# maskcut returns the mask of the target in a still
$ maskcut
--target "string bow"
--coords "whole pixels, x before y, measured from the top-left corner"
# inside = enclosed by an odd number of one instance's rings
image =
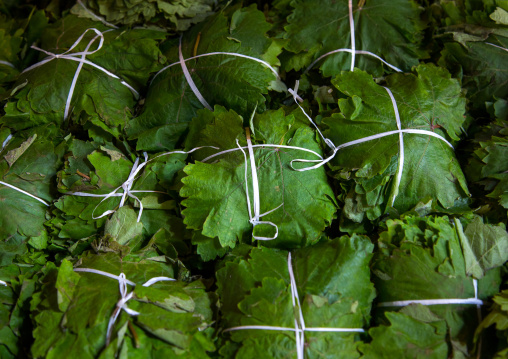
[[[135,286],[135,283],[127,279],[123,272],[118,276],[116,276],[107,272],[89,268],[74,268],[74,272],[86,272],[93,273],[108,277],[117,280],[119,284],[119,289],[121,297],[117,303],[108,323],[106,343],[106,346],[109,345],[112,333],[113,326],[122,310],[133,317],[141,314],[127,307],[127,302],[133,298],[134,291],[128,292],[127,285]],[[161,276],[162,277],[155,277],[142,284],[143,287],[148,287],[160,281],[177,281],[173,278]]]

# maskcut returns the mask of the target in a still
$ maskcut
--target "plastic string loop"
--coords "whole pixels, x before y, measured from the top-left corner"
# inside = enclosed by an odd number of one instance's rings
[[[4,150],[8,143],[10,142],[13,137],[12,133],[11,135],[10,133],[4,141],[3,140],[2,146],[0,152]]]
[[[293,308],[298,309],[298,317],[294,318],[295,327],[293,328],[289,327],[275,326],[253,325],[239,326],[229,328],[223,331],[225,332],[241,330],[259,330],[282,331],[290,331],[295,332],[297,351],[297,355],[298,359],[304,359],[305,342],[305,338],[304,336],[305,332],[351,332],[362,333],[366,331],[362,328],[340,328],[318,327],[310,328],[306,327],[300,302],[293,270],[291,252],[289,252],[287,261],[290,280],[290,286]]]
[[[484,304],[482,300],[478,299],[478,287],[477,280],[473,278],[474,294],[474,298],[459,299],[455,298],[449,299],[437,299],[415,300],[396,301],[388,302],[382,302],[378,304],[378,307],[402,307],[406,306],[410,304],[421,304],[426,306],[437,305],[445,305],[449,304],[460,305],[475,305],[480,306]]]
[[[260,200],[259,183],[258,179],[254,153],[250,136],[250,132],[248,128],[246,128],[246,135],[248,147],[251,171],[252,175],[253,201],[254,215],[252,214],[252,210],[250,202],[248,183],[248,162],[246,153],[239,144],[238,139],[236,141],[238,147],[241,151],[244,157],[245,163],[245,186],[248,211],[250,220],[248,221],[255,227],[260,224],[266,224],[274,227],[276,232],[273,237],[262,237],[253,235],[253,239],[258,240],[263,240],[267,241],[275,239],[278,237],[278,226],[272,222],[268,221],[260,221],[260,218],[280,208],[284,204],[282,203],[277,207],[263,214],[260,214]]]
[[[50,206],[51,205],[42,199],[23,190],[17,187],[2,181],[0,181],[0,185],[1,184],[15,190],[28,196],[40,202],[46,206]]]
[[[86,272],[93,273],[108,277],[117,280],[119,284],[119,289],[121,297],[119,301],[117,302],[116,307],[109,320],[108,324],[106,342],[106,346],[109,345],[112,333],[113,326],[122,310],[133,317],[141,314],[127,307],[127,302],[134,296],[134,291],[128,292],[127,285],[135,286],[135,283],[127,279],[124,273],[122,273],[118,276],[99,270],[87,268],[74,268],[74,272]],[[148,287],[160,281],[175,281],[175,279],[167,277],[154,277],[143,284],[144,287]]]
[[[323,160],[323,157],[315,151],[301,147],[292,146],[284,145],[262,144],[258,144],[260,145],[251,145],[252,148],[268,149],[275,148],[279,148],[293,150],[299,150],[311,153],[313,154],[322,160]],[[241,149],[248,149],[248,146],[240,146],[237,148],[235,148],[222,151],[209,156],[202,160],[201,162],[206,162],[215,157],[228,153],[240,150]]]
[[[402,176],[404,163],[404,156],[405,158],[404,150],[403,133],[399,132],[399,160],[396,181],[395,188],[393,197],[391,205],[393,206],[398,192]],[[398,131],[402,130],[401,125],[400,117],[397,104],[393,95],[391,91],[386,87],[384,87],[390,97],[395,114],[397,127]]]
[[[183,60],[185,62],[195,59],[203,57],[221,55],[231,56],[243,58],[251,60],[259,63],[263,65],[273,72],[278,79],[279,75],[276,69],[275,69],[267,62],[257,58],[245,55],[239,53],[223,52],[210,52],[212,53],[207,53],[194,56],[188,58]],[[170,68],[181,63],[180,61],[168,65],[155,74],[150,83],[150,87],[151,86],[156,77],[161,73]]]
[[[126,181],[109,193],[105,194],[98,194],[82,192],[69,192],[65,194],[70,195],[88,197],[94,197],[103,198],[97,205],[92,212],[92,219],[99,219],[108,215],[115,213],[117,209],[105,211],[96,218],[94,214],[98,207],[107,199],[113,197],[121,197],[120,203],[118,209],[124,205],[128,196],[133,199],[138,203],[140,208],[137,219],[138,223],[141,218],[143,210],[143,205],[141,201],[134,193],[160,193],[165,194],[165,192],[150,190],[132,190],[132,187],[135,181],[138,177],[139,172],[149,163],[159,157],[174,154],[189,154],[197,150],[204,148],[209,148],[218,149],[217,147],[211,146],[201,146],[188,151],[174,151],[161,154],[149,160],[146,151],[144,154],[145,161],[139,163],[139,158],[136,158],[130,173]],[[118,192],[121,188],[124,192],[118,193]]]
[[[111,31],[113,30],[109,30],[102,32],[94,28],[89,28],[83,32],[83,33],[68,50],[61,54],[56,54],[32,45],[31,48],[44,53],[49,56],[48,57],[37,63],[25,69],[22,73],[24,73],[41,66],[55,59],[65,59],[75,61],[79,63],[73,78],[66,102],[64,116],[64,120],[68,119],[70,108],[70,104],[78,77],[84,64],[90,65],[103,72],[109,76],[120,80],[121,84],[129,88],[136,98],[139,98],[139,93],[131,86],[116,75],[100,66],[86,59],[86,56],[93,54],[100,50],[102,48],[104,41],[103,33]],[[94,31],[96,36],[91,39],[84,51],[80,52],[70,53],[83,39],[87,32]],[[96,41],[99,38],[99,43],[96,49],[92,51],[89,50]]]

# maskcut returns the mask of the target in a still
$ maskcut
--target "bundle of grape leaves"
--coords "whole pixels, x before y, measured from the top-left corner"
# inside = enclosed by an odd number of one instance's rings
[[[147,358],[433,358],[508,358],[508,71],[508,3],[503,0],[280,0],[20,1],[0,0],[0,358]]]

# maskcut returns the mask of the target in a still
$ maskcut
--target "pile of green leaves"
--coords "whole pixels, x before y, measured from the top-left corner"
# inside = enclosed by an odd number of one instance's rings
[[[0,1],[0,358],[45,358],[64,357],[91,358],[297,358],[296,328],[306,321],[302,344],[305,358],[507,358],[508,164],[508,94],[507,90],[508,8],[506,0],[280,0],[272,1],[232,0],[126,1],[122,0],[34,1]],[[467,304],[426,305],[407,301],[473,298],[476,281],[482,306]],[[127,277],[130,298],[123,307],[120,275]],[[362,52],[353,56],[349,7],[354,21],[354,48]],[[312,331],[312,328],[354,328],[363,331]],[[160,276],[176,279],[143,286],[149,280]],[[227,330],[247,325],[284,328]],[[288,260],[289,252],[295,281],[292,288]],[[407,302],[403,307],[383,304],[396,301]],[[83,267],[106,274],[74,271]],[[108,339],[108,322],[117,315]],[[366,50],[393,65],[389,67]],[[390,135],[364,140],[391,131]],[[131,316],[125,306],[139,313]]]

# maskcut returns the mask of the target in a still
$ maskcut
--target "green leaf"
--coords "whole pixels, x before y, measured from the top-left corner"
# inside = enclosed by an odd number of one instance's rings
[[[137,139],[137,149],[158,151],[174,148],[182,140],[191,120],[203,106],[189,87],[180,65],[177,63],[154,78],[149,90],[142,113],[130,122],[127,131],[130,139]],[[276,79],[274,74],[260,63],[244,58],[227,55],[213,55],[199,58],[195,60],[185,61],[192,78],[202,95],[211,106],[220,105],[233,110],[247,118],[256,107],[262,112],[265,108],[265,97],[272,81]],[[231,19],[223,13],[219,13],[183,34],[182,40],[182,52],[184,59],[193,56],[196,48],[196,55],[216,52],[224,52],[237,53],[262,59],[273,42],[265,35],[269,25],[260,11],[251,6],[234,12]],[[171,59],[178,59],[178,39],[166,43],[164,54]],[[277,60],[272,56],[271,61]]]
[[[453,225],[447,217],[430,216],[426,217],[406,216],[398,220],[387,220],[386,231],[380,233],[379,244],[380,249],[375,255],[372,266],[373,279],[378,295],[379,303],[398,301],[438,299],[463,299],[475,297],[473,278],[469,276],[466,268],[468,252],[461,249],[460,229]],[[426,322],[433,316],[445,321],[449,337],[445,339],[451,349],[461,347],[466,356],[474,353],[473,339],[475,324],[478,320],[476,306],[469,304],[449,304],[428,306],[433,315],[415,316],[415,319]],[[497,292],[500,284],[500,270],[499,265],[495,268],[491,269],[478,281],[478,298],[484,300]],[[399,306],[386,306],[376,309],[373,315],[377,323],[386,324],[386,318],[390,320],[389,312],[399,310]]]
[[[0,165],[1,181],[25,191],[47,202],[51,202],[55,197],[55,187],[53,182],[58,168],[63,158],[63,149],[65,143],[59,130],[50,125],[22,133],[15,134],[4,150]],[[44,230],[43,224],[46,220],[47,206],[31,197],[5,185],[0,185],[0,239],[4,240],[13,236],[20,236],[22,238],[43,236]]]
[[[206,351],[215,349],[206,334],[198,331],[207,327],[211,321],[212,312],[208,295],[204,290],[203,284],[198,281],[192,283],[172,282],[160,282],[144,288],[141,284],[154,277],[174,277],[174,267],[167,264],[149,260],[130,262],[113,253],[103,255],[87,254],[80,259],[80,267],[99,270],[115,275],[124,273],[128,279],[137,284],[135,288],[128,284],[128,292],[134,291],[133,297],[126,305],[141,314],[133,318],[122,311],[115,324],[111,344],[106,346],[107,325],[120,297],[117,280],[93,273],[74,272],[71,263],[64,261],[60,268],[51,268],[42,280],[41,301],[33,304],[34,332],[35,343],[32,347],[33,357],[56,357],[63,355],[81,358],[94,358],[99,356],[102,351],[109,351],[116,356],[121,350],[123,341],[138,342],[141,336],[143,345],[138,349],[131,348],[137,355],[155,353],[163,349],[173,357],[182,351],[192,353],[199,357],[206,356]],[[191,350],[196,337],[200,337],[203,344]],[[132,329],[125,332],[127,321],[131,322]],[[58,306],[53,303],[56,294],[58,298]],[[150,340],[143,339],[145,335],[151,336]]]
[[[508,259],[508,234],[503,224],[496,226],[489,224],[484,224],[482,217],[475,216],[474,220],[468,225],[463,233],[460,224],[457,219],[455,222],[460,229],[458,233],[464,253],[466,265],[466,270],[467,274],[479,278],[483,277],[486,271],[490,269],[502,266]]]
[[[262,221],[269,221],[278,226],[278,238],[266,244],[270,246],[274,244],[280,247],[294,247],[317,242],[327,223],[331,223],[335,210],[334,195],[329,185],[323,168],[314,171],[298,172],[290,168],[290,161],[294,158],[316,159],[316,156],[299,150],[270,148],[254,148],[254,152],[259,182],[260,204],[260,215],[283,204],[280,208],[262,217]],[[180,195],[186,198],[182,203],[186,208],[183,212],[186,227],[202,231],[203,235],[211,238],[218,237],[222,247],[234,247],[237,241],[249,241],[252,230],[256,236],[273,237],[275,232],[272,226],[261,224],[254,228],[250,223],[245,190],[245,160],[240,150],[216,157],[216,163],[208,163],[198,162],[188,165],[184,170],[187,175],[182,181],[184,185],[180,191]],[[212,145],[224,150],[237,148],[236,139],[242,146],[246,145],[242,118],[232,111],[217,107],[214,112],[202,111],[196,122],[196,130],[192,130],[187,144],[190,148],[199,146]],[[256,136],[254,144],[277,144],[301,147],[321,153],[313,131],[300,120],[295,119],[293,115],[285,116],[283,110],[266,112],[262,115],[256,115],[253,120]],[[207,149],[195,154],[195,158],[199,159],[212,151]],[[251,175],[249,171],[249,193],[252,200]]]
[[[367,322],[374,293],[369,278],[368,264],[373,246],[366,237],[358,236],[349,237],[345,236],[338,239],[331,240],[309,247],[292,251],[291,263],[306,328],[326,327],[333,328],[362,328]],[[298,304],[293,308],[288,267],[288,255],[286,251],[264,248],[253,248],[242,255],[243,248],[239,247],[226,257],[221,268],[217,272],[218,293],[221,301],[222,321],[220,326],[224,329],[236,326],[249,325],[263,325],[294,328],[299,311]],[[223,347],[222,354],[227,357],[244,358],[255,354],[263,358],[285,358],[294,356],[296,351],[295,334],[290,331],[252,330],[237,330],[229,332],[227,340],[237,343],[238,347],[233,354],[224,355],[229,344]],[[336,357],[338,349],[344,358],[358,358],[358,337],[356,333],[307,332],[305,334],[305,355],[310,358],[317,357],[331,358]],[[240,256],[235,257],[235,252]]]
[[[90,61],[121,77],[121,79],[111,77],[89,65],[83,65],[70,104],[71,112],[68,121],[87,128],[95,127],[107,132],[109,136],[120,137],[135,105],[135,98],[129,89],[120,82],[125,81],[138,90],[145,85],[151,73],[159,68],[162,57],[156,44],[166,36],[160,32],[144,30],[117,31],[104,32],[104,46],[95,53],[87,56],[86,60]],[[20,75],[17,84],[28,83],[10,99],[1,122],[18,130],[48,123],[64,124],[64,111],[72,80],[79,64],[66,58],[54,59]],[[41,47],[48,52],[60,53],[71,46],[88,28],[106,29],[103,25],[73,16],[66,16],[45,31]],[[84,51],[86,44],[97,34],[89,30],[82,41],[72,52]],[[98,39],[92,46],[90,51],[98,47]]]
[[[475,342],[482,341],[487,336],[485,332],[490,326],[495,326],[497,336],[499,339],[498,347],[494,349],[497,351],[495,358],[502,358],[506,356],[508,345],[508,290],[504,290],[493,297],[494,304],[492,305],[488,314],[479,325],[476,331],[475,338]],[[487,335],[492,336],[491,331]]]
[[[71,302],[76,286],[79,281],[80,276],[73,271],[73,267],[71,263],[64,260],[62,263],[56,280],[55,287],[57,290],[57,296],[58,306],[59,310],[63,312],[67,310],[68,307]]]
[[[446,342],[446,330],[443,330],[444,323],[429,324],[419,321],[401,313],[387,313],[386,315],[390,324],[377,327],[370,329],[369,333],[372,338],[372,342],[362,344],[359,349],[363,354],[362,359],[387,358],[399,357],[416,358],[432,358],[438,359],[448,357],[449,348]]]
[[[466,168],[466,172],[468,179],[481,185],[488,194],[483,198],[478,198],[483,202],[487,202],[488,205],[492,205],[491,197],[495,201],[492,207],[501,206],[500,216],[496,216],[493,210],[488,216],[500,217],[501,221],[506,218],[506,211],[502,209],[508,209],[508,142],[508,121],[497,120],[496,121],[484,127],[475,140],[475,149],[469,160],[469,164]]]
[[[508,48],[508,32],[503,35],[493,34],[484,41],[469,41],[464,44],[460,44],[456,42],[448,42],[444,44],[444,48],[440,65],[448,67],[452,71],[461,73],[462,81],[462,85],[468,90],[467,94],[474,108],[483,109],[486,101],[491,101],[495,98],[506,98],[508,94],[507,86],[508,82],[506,55],[506,51],[488,44],[489,43],[506,48]]]
[[[110,236],[117,242],[122,245],[126,245],[142,236],[143,228],[143,224],[137,221],[137,215],[132,208],[122,207],[113,215],[111,219],[106,222],[105,229],[105,234]]]
[[[407,70],[418,64],[418,59],[427,57],[426,52],[420,48],[420,43],[423,37],[422,31],[425,27],[420,19],[421,8],[414,1],[398,0],[369,0],[362,2],[353,1],[353,14],[355,26],[355,40],[356,50],[370,51],[395,66]],[[285,37],[290,40],[286,49],[296,54],[291,56],[285,66],[288,70],[293,69],[298,71],[309,65],[320,56],[328,52],[342,48],[351,49],[351,43],[348,5],[347,1],[336,1],[328,0],[317,3],[309,0],[303,1],[292,1],[291,5],[294,9],[291,15],[287,18],[289,25],[285,26],[286,33]],[[334,76],[350,68],[351,54],[342,52],[323,59],[320,67],[324,76]],[[355,67],[361,68],[379,76],[383,73],[383,64],[378,60],[366,55],[356,55]]]
[[[99,195],[106,195],[119,188],[116,193],[123,193],[124,189],[120,188],[128,178],[134,163],[119,150],[110,143],[99,147],[97,142],[86,142],[74,139],[69,144],[69,153],[64,167],[59,173],[59,190],[65,193],[55,204],[58,210],[54,213],[59,217],[64,219],[64,223],[55,226],[60,238],[80,239],[92,235],[105,224],[105,218],[95,219],[106,211],[116,210],[121,200],[121,196],[113,196],[103,201],[104,197],[91,197],[72,195],[73,192],[82,192]],[[177,209],[168,190],[174,185],[176,172],[184,166],[185,155],[179,154],[167,154],[161,157],[154,156],[142,169],[135,178],[131,190],[136,191],[157,191],[155,192],[137,192],[131,193],[142,201],[144,208],[140,223],[136,224],[139,208],[139,203],[128,195],[124,204],[138,207],[135,211],[130,208],[121,209],[107,224],[106,233],[120,245],[128,245],[132,249],[146,236],[151,236],[161,228],[157,215],[151,212],[161,211],[167,220],[171,220],[171,214]],[[138,160],[138,165],[145,161],[144,156]],[[145,216],[147,212],[152,213]]]
[[[393,207],[400,212],[406,212],[424,199],[432,199],[445,209],[453,208],[457,201],[466,199],[468,192],[464,176],[452,149],[442,140],[427,135],[406,133],[404,137],[404,160],[400,184],[397,188],[396,174],[398,170],[399,136],[395,134],[341,149],[332,161],[332,168],[338,177],[351,178],[351,200],[359,202],[356,208],[346,205],[345,216],[355,221],[361,221],[366,210],[370,219],[375,219],[391,206],[395,196]],[[435,133],[449,140],[458,140],[464,118],[465,102],[458,83],[444,70],[431,65],[421,65],[416,68],[417,76],[410,74],[394,74],[386,78],[387,86],[392,92],[397,104],[402,129],[419,129]],[[359,70],[344,72],[332,82],[347,97],[339,100],[340,112],[322,121],[328,128],[323,134],[337,146],[355,140],[385,132],[397,130],[394,109],[387,90],[376,84],[370,75]]]
[[[78,3],[71,8],[71,12],[81,17],[85,17],[95,20],[97,15],[105,18],[109,23],[120,25],[145,25],[155,23],[170,30],[185,31],[193,24],[203,21],[207,16],[212,15],[216,2],[209,0],[178,0],[169,2],[152,0],[132,3],[127,1],[107,2],[103,2],[95,0],[84,0],[82,5]]]

